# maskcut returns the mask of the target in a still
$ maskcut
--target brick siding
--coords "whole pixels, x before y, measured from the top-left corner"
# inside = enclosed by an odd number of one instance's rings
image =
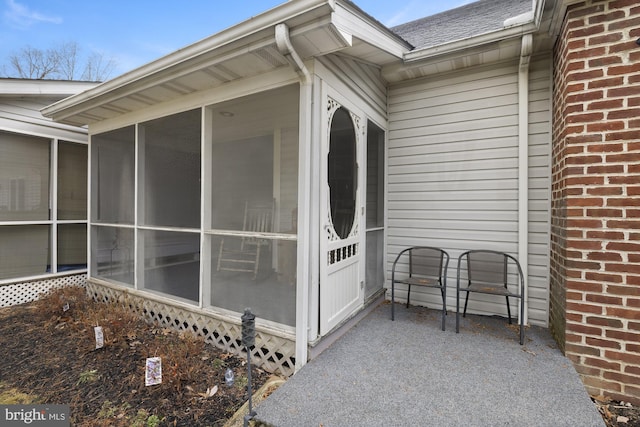
[[[550,329],[581,376],[590,393],[640,404],[640,47],[636,42],[640,37],[640,3],[636,0],[589,0],[569,7],[554,52],[552,185]]]

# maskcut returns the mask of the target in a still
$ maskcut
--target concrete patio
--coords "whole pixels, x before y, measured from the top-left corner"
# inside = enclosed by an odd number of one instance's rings
[[[455,313],[448,313],[445,332],[441,331],[439,312],[421,307],[396,306],[396,321],[390,321],[390,303],[382,303],[341,338],[254,408],[257,413],[256,419],[264,424],[281,427],[290,426],[464,426],[603,426],[604,422],[587,393],[570,361],[562,355],[546,328],[527,327],[524,346],[518,345],[518,328],[502,318],[471,316],[461,320],[460,334],[455,334]]]

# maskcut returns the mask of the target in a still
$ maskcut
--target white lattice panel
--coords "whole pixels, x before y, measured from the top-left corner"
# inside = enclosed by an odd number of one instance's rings
[[[88,282],[87,286],[88,294],[98,301],[123,304],[147,320],[162,326],[182,331],[188,331],[203,337],[206,341],[227,352],[246,357],[245,349],[241,342],[241,325],[217,318],[209,313],[194,311],[138,296],[94,283]],[[266,371],[288,377],[293,374],[295,366],[295,341],[265,333],[257,328],[256,334],[255,345],[251,353],[253,363]]]
[[[6,307],[30,302],[36,300],[41,293],[47,292],[51,289],[56,287],[71,286],[85,286],[86,280],[86,274],[78,274],[34,281],[17,283],[4,285],[0,285],[0,307]]]

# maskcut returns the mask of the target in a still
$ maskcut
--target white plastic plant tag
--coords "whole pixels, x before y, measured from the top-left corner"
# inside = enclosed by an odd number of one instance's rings
[[[95,328],[94,326],[95,335],[95,339],[96,347],[94,348],[98,349],[102,348],[104,345],[104,339],[103,330],[101,326],[96,326]]]
[[[63,306],[63,312],[65,312],[69,310],[70,306],[68,302],[66,302]]]
[[[147,386],[161,384],[162,380],[162,374],[161,357],[152,357],[146,359],[145,384]]]

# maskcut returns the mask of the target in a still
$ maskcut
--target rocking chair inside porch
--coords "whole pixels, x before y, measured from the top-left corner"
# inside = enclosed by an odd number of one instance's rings
[[[273,225],[274,201],[267,203],[257,204],[245,203],[242,233],[240,237],[227,236],[221,239],[217,267],[217,271],[226,271],[245,272],[252,273],[254,281],[257,277],[260,261],[260,257],[262,248],[270,243],[269,239],[260,238],[260,233],[268,233],[272,231]]]

